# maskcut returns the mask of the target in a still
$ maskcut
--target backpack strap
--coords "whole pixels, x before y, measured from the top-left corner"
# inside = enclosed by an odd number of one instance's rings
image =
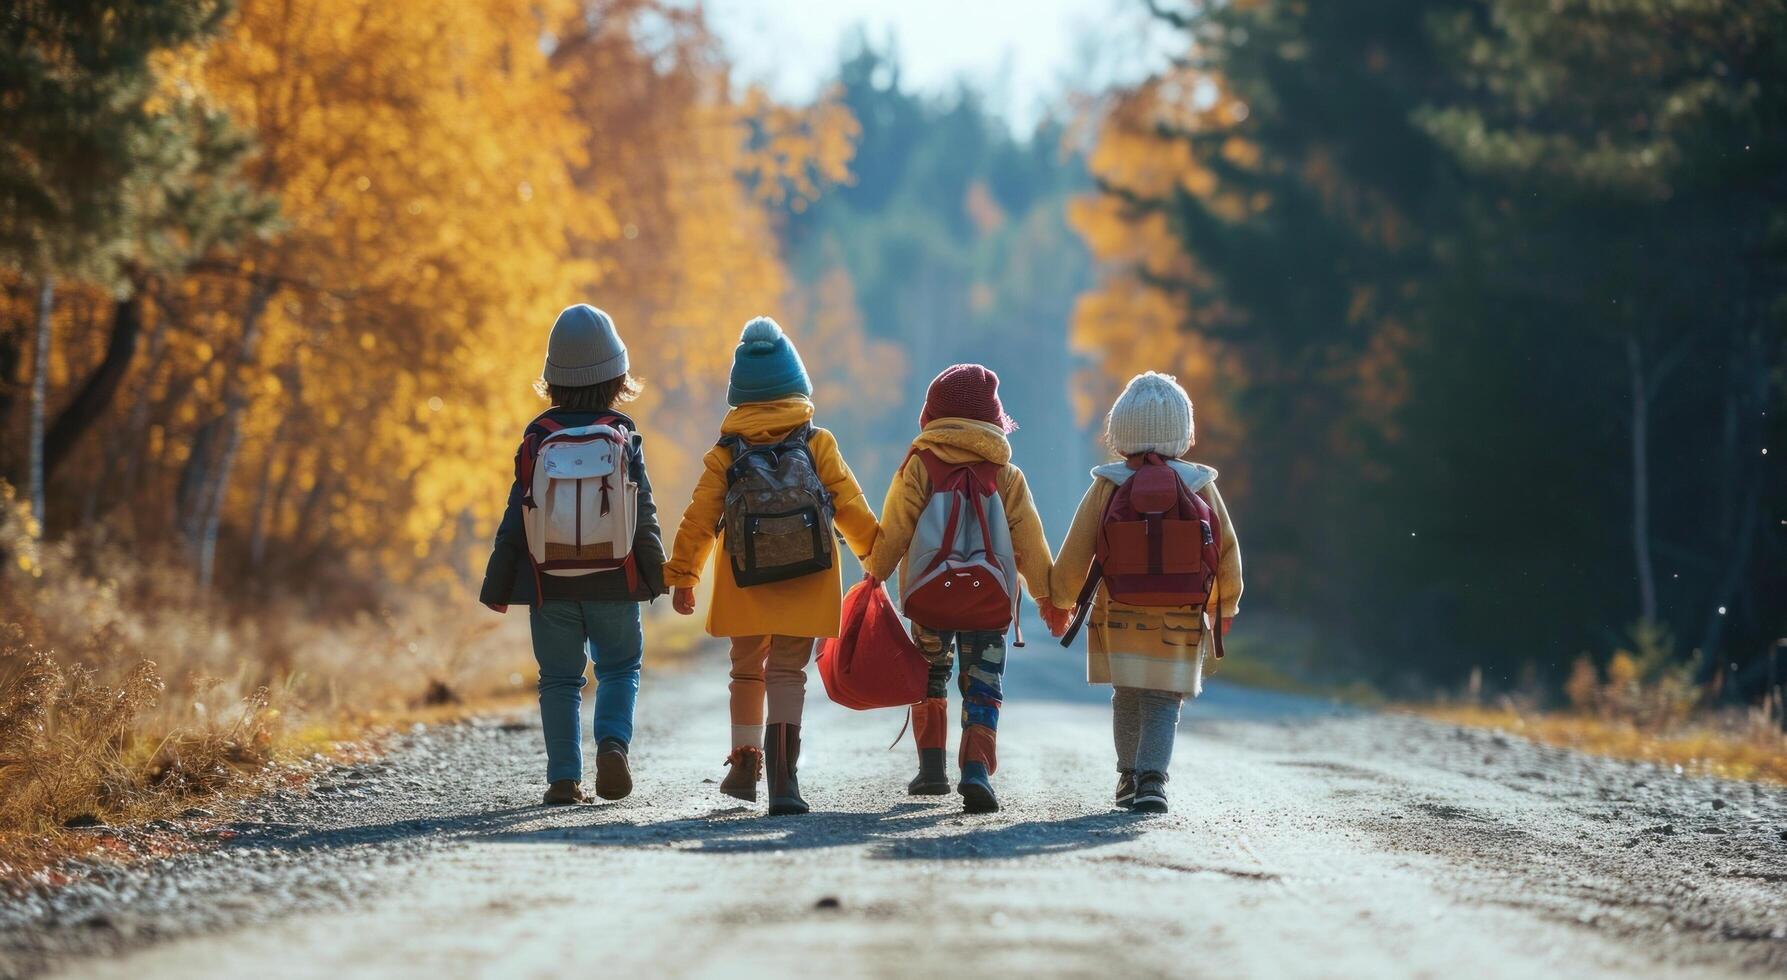
[[[1095,559],[1089,570],[1087,579],[1076,601],[1074,616],[1067,630],[1061,638],[1061,646],[1070,647],[1087,618],[1092,607],[1094,598],[1103,577],[1102,562]]]
[[[1089,569],[1087,578],[1075,603],[1075,615],[1062,639],[1063,647],[1070,646],[1087,618],[1093,606],[1095,596],[1104,576],[1102,560],[1095,557]],[[1104,505],[1095,537],[1095,549],[1102,546],[1105,525],[1109,522],[1112,511],[1117,504],[1122,487],[1118,486]],[[1131,468],[1138,468],[1133,456],[1129,461]]]
[[[912,448],[907,455],[908,460],[916,456],[924,466],[931,485],[931,492],[934,494],[952,468],[940,459],[932,450]]]
[[[809,443],[814,430],[813,424],[809,421],[803,423],[787,435],[778,445],[782,447],[808,449]]]
[[[928,573],[938,567],[946,560],[954,542],[959,525],[962,507],[961,495],[957,494],[951,503],[951,507],[940,545],[924,572]],[[934,484],[933,494],[938,487]]]

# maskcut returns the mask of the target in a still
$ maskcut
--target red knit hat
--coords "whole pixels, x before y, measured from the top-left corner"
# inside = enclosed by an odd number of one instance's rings
[[[1008,434],[1018,428],[1016,422],[1004,413],[998,394],[998,376],[991,370],[979,364],[958,364],[945,369],[930,383],[920,418],[921,427],[938,418],[963,418],[985,422],[999,426]]]

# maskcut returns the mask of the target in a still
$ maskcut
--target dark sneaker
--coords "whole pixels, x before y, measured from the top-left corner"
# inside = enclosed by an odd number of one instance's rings
[[[564,779],[553,781],[545,792],[543,798],[543,803],[547,805],[565,805],[584,804],[594,802],[584,793],[579,780]]]
[[[908,795],[922,796],[945,795],[951,790],[945,766],[946,748],[919,748],[919,772],[908,785]]]
[[[1165,773],[1150,771],[1136,773],[1136,790],[1131,809],[1139,813],[1165,813],[1168,809],[1165,788],[1167,777]]]
[[[957,790],[963,798],[965,811],[971,813],[986,813],[998,811],[999,806],[991,785],[985,764],[980,762],[965,762],[962,766],[962,771]]]
[[[1134,769],[1120,769],[1118,782],[1115,794],[1115,806],[1124,809],[1130,809],[1133,805],[1136,795],[1136,775]]]
[[[763,751],[755,746],[741,746],[735,748],[726,760],[729,770],[718,787],[724,794],[749,802],[755,802],[757,798],[757,786],[763,771]]]
[[[628,759],[628,745],[615,738],[605,738],[599,744],[596,759],[596,794],[604,800],[622,800],[631,793],[633,786]]]

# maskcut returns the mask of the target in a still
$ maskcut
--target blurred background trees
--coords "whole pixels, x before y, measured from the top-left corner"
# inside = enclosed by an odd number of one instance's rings
[[[1671,3],[1380,2],[1342,5],[1260,0],[1219,5],[1154,4],[1158,16],[1185,34],[1185,58],[1119,98],[1092,159],[1101,194],[1080,204],[1077,219],[1107,271],[1075,319],[1081,345],[1109,349],[1107,385],[1142,363],[1155,335],[1202,362],[1233,423],[1219,451],[1233,461],[1250,542],[1250,593],[1314,619],[1337,660],[1383,680],[1454,682],[1479,663],[1506,688],[1526,669],[1559,680],[1578,650],[1611,651],[1629,628],[1701,662],[1702,678],[1757,691],[1787,619],[1786,478],[1766,447],[1780,443],[1787,317],[1787,8],[1754,0]]]
[[[967,84],[942,97],[916,94],[904,83],[896,53],[860,35],[845,46],[837,72],[837,104],[854,118],[860,130],[849,182],[812,202],[798,201],[782,217],[782,241],[798,284],[794,323],[839,316],[858,323],[869,342],[870,384],[819,391],[821,416],[839,431],[847,456],[876,504],[915,434],[926,387],[938,371],[954,362],[983,361],[1001,374],[1001,399],[1020,426],[1012,441],[1049,525],[1062,531],[1079,499],[1094,453],[1068,392],[1071,372],[1066,325],[1076,297],[1092,281],[1088,252],[1063,218],[1067,201],[1090,188],[1081,154],[1069,140],[1064,118],[1045,118],[1029,134],[1018,134]]]
[[[1578,653],[1643,648],[1643,664],[1696,664],[1698,682],[1752,692],[1787,621],[1787,489],[1778,460],[1787,369],[1787,11],[1770,0],[1381,0],[1337,5],[1275,0],[1148,3],[1179,56],[1136,84],[1065,100],[1018,132],[981,88],[914,91],[891,43],[847,42],[826,91],[807,104],[781,104],[741,77],[698,6],[671,0],[365,0],[20,2],[0,15],[0,472],[26,491],[51,539],[119,541],[156,571],[243,610],[274,594],[355,611],[424,582],[455,588],[483,559],[552,315],[582,299],[614,312],[648,388],[640,406],[659,495],[674,510],[714,432],[736,330],[750,315],[773,313],[794,333],[814,373],[821,416],[876,499],[913,433],[925,383],[949,362],[980,359],[1001,372],[1018,456],[1057,536],[1085,486],[1103,410],[1128,375],[1149,368],[1177,373],[1197,400],[1201,458],[1219,466],[1249,547],[1250,617],[1308,624],[1333,671],[1406,689],[1458,683],[1479,665],[1494,686],[1563,681]]]

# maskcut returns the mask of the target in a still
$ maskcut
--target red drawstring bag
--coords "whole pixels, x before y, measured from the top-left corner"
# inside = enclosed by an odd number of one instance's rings
[[[929,665],[906,630],[881,582],[865,576],[843,598],[840,637],[824,639],[817,660],[818,671],[830,699],[839,704],[856,710],[907,706],[925,699]]]

